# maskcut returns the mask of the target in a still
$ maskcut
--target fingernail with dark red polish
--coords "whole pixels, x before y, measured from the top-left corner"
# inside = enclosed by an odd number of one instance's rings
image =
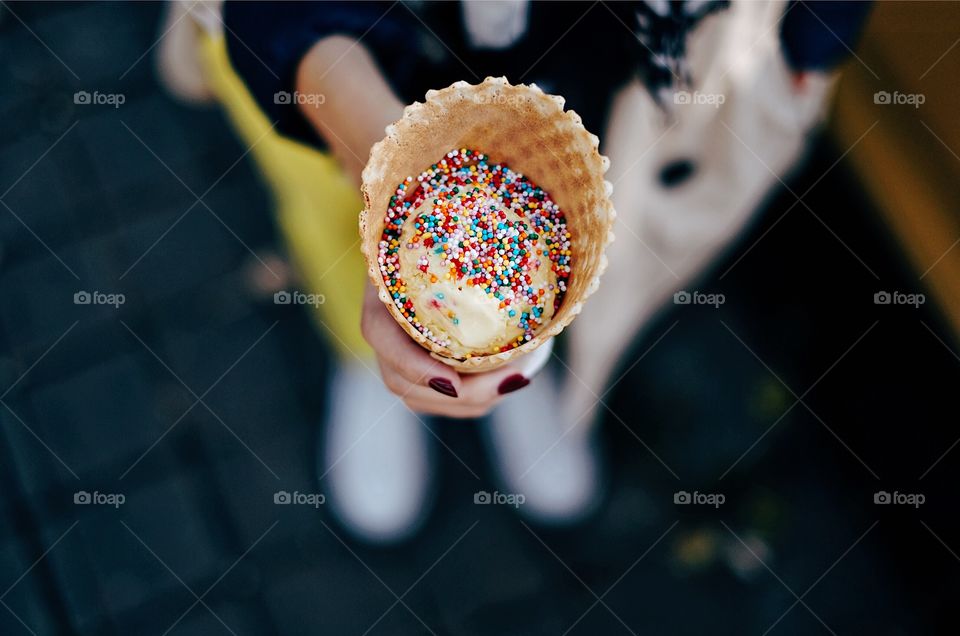
[[[502,381],[498,388],[499,394],[507,394],[523,388],[529,384],[530,380],[519,374],[514,374]]]
[[[447,379],[436,377],[438,378],[433,378],[427,383],[431,388],[440,393],[454,398],[458,397],[457,391],[451,382]]]

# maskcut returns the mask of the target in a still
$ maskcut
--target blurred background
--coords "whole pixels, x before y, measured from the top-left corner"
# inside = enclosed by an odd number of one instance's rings
[[[814,150],[700,285],[726,295],[723,306],[669,305],[633,344],[600,425],[613,475],[597,517],[565,532],[532,528],[506,506],[474,505],[474,493],[496,489],[471,423],[434,421],[440,481],[426,529],[400,549],[356,545],[319,505],[275,505],[277,492],[323,494],[316,480],[315,436],[323,414],[328,350],[302,305],[276,305],[260,264],[289,275],[266,192],[219,110],[178,106],[156,85],[152,58],[163,7],[152,3],[9,3],[0,8],[0,580],[0,634],[420,634],[956,634],[960,575],[960,520],[955,489],[960,461],[956,392],[960,378],[960,92],[960,6],[951,2],[877,2],[855,55],[846,63],[828,124],[818,135]],[[723,493],[720,506],[674,504],[682,492]],[[915,295],[913,304],[875,302],[877,293]],[[75,93],[96,90],[114,101],[77,103]]]

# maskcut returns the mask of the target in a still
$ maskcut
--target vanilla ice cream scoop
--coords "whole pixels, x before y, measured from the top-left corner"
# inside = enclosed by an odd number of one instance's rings
[[[381,301],[403,330],[435,359],[462,373],[481,373],[502,367],[536,350],[570,324],[597,287],[607,262],[604,250],[613,239],[614,210],[610,198],[613,186],[603,178],[610,162],[599,153],[599,139],[584,128],[581,117],[564,107],[563,97],[547,94],[535,85],[512,85],[504,78],[489,77],[478,83],[456,82],[404,107],[403,116],[385,128],[385,137],[373,146],[362,174],[363,207],[358,222],[367,271]],[[469,151],[467,147],[488,153],[491,158]]]
[[[545,192],[504,165],[488,165],[486,156],[465,150],[455,150],[420,176],[401,185],[391,203],[381,245],[381,272],[396,305],[420,332],[461,359],[510,350],[531,339],[552,317],[562,298],[570,272],[569,237],[562,213]]]

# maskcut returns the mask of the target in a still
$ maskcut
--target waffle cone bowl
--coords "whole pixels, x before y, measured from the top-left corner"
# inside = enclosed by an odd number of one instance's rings
[[[536,85],[511,85],[503,78],[488,78],[476,86],[461,81],[441,90],[428,91],[425,102],[407,105],[400,120],[386,128],[386,137],[371,149],[370,158],[362,174],[362,191],[365,207],[360,216],[361,245],[368,265],[368,274],[388,310],[406,332],[435,358],[465,373],[490,371],[530,352],[563,330],[580,311],[584,301],[599,285],[599,277],[606,266],[605,248],[613,238],[612,229],[615,213],[609,198],[613,187],[603,179],[610,162],[598,152],[599,139],[584,128],[577,113],[563,110],[564,98],[545,94]],[[405,316],[394,300],[380,270],[380,247],[388,210],[400,184],[424,171],[454,149],[473,149],[525,176],[547,193],[564,215],[569,235],[569,274],[564,295],[549,320],[520,345],[505,351],[481,353],[463,356],[425,336]]]

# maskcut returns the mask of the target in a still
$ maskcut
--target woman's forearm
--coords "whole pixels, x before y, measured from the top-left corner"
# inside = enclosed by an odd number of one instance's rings
[[[369,53],[361,43],[344,36],[330,36],[316,43],[304,57],[298,69],[296,80],[296,89],[302,97],[298,101],[301,111],[321,136],[355,182],[359,185],[361,172],[367,161],[371,146],[384,137],[384,128],[399,119],[404,106],[387,84]]]

